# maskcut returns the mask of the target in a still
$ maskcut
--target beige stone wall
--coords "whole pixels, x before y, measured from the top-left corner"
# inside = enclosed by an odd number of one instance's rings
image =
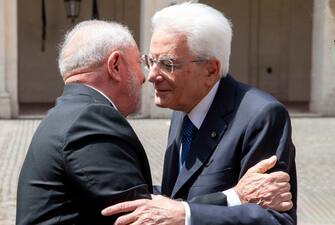
[[[0,118],[9,118],[14,117],[18,114],[17,93],[17,17],[16,19],[17,12],[16,1],[12,1],[0,0]]]
[[[72,25],[70,20],[66,18],[64,1],[46,1],[46,10],[47,24],[46,29],[47,35],[45,45],[45,51],[41,52],[41,34],[42,30],[41,7],[41,1],[29,0],[18,0],[18,16],[19,60],[18,68],[19,72],[19,82],[18,91],[20,103],[53,103],[58,96],[61,95],[64,85],[58,70],[57,60],[58,54],[58,45],[62,40],[65,33]],[[136,40],[139,41],[139,24],[140,2],[131,0],[99,0],[98,4],[100,19],[112,20],[122,22],[128,25],[133,32]],[[80,16],[75,22],[91,19],[91,0],[82,0],[81,5]]]
[[[0,118],[17,117],[19,99],[24,102],[34,101],[30,97],[35,96],[38,101],[52,101],[60,93],[62,85],[58,73],[56,63],[56,45],[65,31],[70,25],[64,14],[63,1],[47,1],[53,7],[48,6],[48,25],[47,56],[40,53],[41,24],[40,17],[40,1],[28,0],[0,0]],[[313,24],[311,92],[310,110],[325,115],[335,115],[335,81],[334,77],[335,65],[335,0],[314,0]],[[115,17],[111,19],[122,21],[129,15],[134,15],[138,12],[137,16],[128,17],[128,24],[133,31],[143,53],[147,53],[151,34],[150,29],[150,19],[155,11],[170,4],[184,1],[182,0],[143,0],[139,1],[127,0],[99,0],[102,16],[106,13],[112,13]],[[143,95],[144,104],[140,115],[147,117],[168,117],[172,111],[156,107],[153,102],[153,86],[149,83],[144,86]],[[82,0],[82,12],[80,20],[90,18],[90,0]],[[137,7],[123,4],[132,4],[135,2],[139,3]],[[45,92],[52,94],[43,96]],[[59,20],[64,26],[58,25]],[[46,69],[52,67],[53,71]],[[117,8],[122,6],[124,10]],[[113,3],[112,7],[107,4]],[[19,8],[20,13],[16,13]],[[38,69],[41,64],[44,65]]]
[[[334,17],[335,17],[335,0],[330,0],[329,5],[330,10],[331,10]]]
[[[335,72],[335,49],[334,45],[335,29],[334,4],[334,0],[314,0],[314,10],[313,33],[313,43],[312,66],[312,75],[311,100],[310,107],[311,111],[319,113],[323,115],[331,116],[335,116],[335,81],[334,76]]]

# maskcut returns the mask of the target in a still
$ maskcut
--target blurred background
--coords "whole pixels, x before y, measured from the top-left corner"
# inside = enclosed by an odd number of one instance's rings
[[[230,73],[239,80],[269,92],[285,104],[292,110],[299,112],[309,112],[327,116],[335,115],[335,18],[335,0],[201,0],[197,1],[208,4],[222,11],[232,21],[234,33],[232,49]],[[54,104],[56,97],[60,95],[63,87],[63,83],[58,71],[57,63],[58,45],[61,41],[66,31],[78,22],[93,18],[117,21],[127,25],[132,31],[142,53],[147,53],[151,35],[150,26],[150,19],[154,12],[166,6],[184,1],[168,0],[0,0],[0,118],[16,118],[27,115],[35,115],[43,112]],[[155,107],[152,100],[152,87],[149,83],[143,87],[143,106],[139,116],[149,118],[165,118],[170,115],[170,111]]]
[[[335,159],[335,0],[200,0],[196,1],[210,5],[223,12],[232,22],[234,32],[230,65],[230,72],[232,76],[241,81],[257,87],[270,93],[286,105],[292,118],[293,137],[297,150],[297,167],[299,187],[299,225],[335,225],[335,178],[331,175]],[[142,53],[148,53],[151,34],[150,25],[150,17],[158,10],[169,5],[183,2],[183,0],[0,0],[0,191],[0,225],[15,224],[15,209],[17,177],[33,133],[44,114],[55,103],[55,99],[62,93],[63,83],[57,67],[58,46],[67,30],[80,21],[96,18],[121,22],[131,29]],[[155,183],[160,183],[162,162],[171,110],[156,107],[153,103],[153,86],[146,81],[142,90],[142,108],[136,118],[130,120],[144,145],[149,157]]]

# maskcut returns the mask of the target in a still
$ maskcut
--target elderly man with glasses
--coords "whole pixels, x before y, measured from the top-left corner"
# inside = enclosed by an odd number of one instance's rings
[[[197,3],[183,3],[165,8],[155,14],[152,19],[153,33],[150,46],[150,54],[141,57],[149,71],[148,80],[153,83],[155,90],[155,105],[175,110],[172,117],[164,163],[164,170],[161,190],[163,195],[176,199],[182,199],[186,202],[173,201],[167,198],[154,196],[152,200],[139,200],[122,203],[105,209],[102,213],[108,215],[133,211],[129,214],[119,217],[115,224],[152,224],[233,225],[261,225],[296,224],[297,189],[295,161],[295,149],[291,137],[291,128],[289,115],[283,105],[270,95],[238,81],[228,74],[232,34],[231,25],[222,13],[208,6]],[[269,169],[249,169],[257,162],[272,155],[278,156],[278,162],[271,171],[286,171],[291,179],[288,187],[283,184],[282,189],[291,188],[291,193],[283,194],[284,203],[282,212],[260,207],[265,200],[251,201],[241,189],[244,179],[243,175],[247,176],[255,172],[265,172]],[[208,199],[215,200],[223,196],[223,189],[228,202],[228,207],[224,204],[209,204]],[[210,196],[200,203],[191,202],[193,199],[205,194]],[[252,187],[256,190],[260,187],[267,187],[267,182]],[[294,207],[284,208],[289,205]],[[248,202],[253,204],[243,204]]]

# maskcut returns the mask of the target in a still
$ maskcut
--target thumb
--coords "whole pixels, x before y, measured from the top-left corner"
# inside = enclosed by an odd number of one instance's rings
[[[270,169],[274,167],[277,161],[277,157],[275,155],[271,157],[263,160],[259,162],[248,170],[248,172],[260,173],[264,173]]]

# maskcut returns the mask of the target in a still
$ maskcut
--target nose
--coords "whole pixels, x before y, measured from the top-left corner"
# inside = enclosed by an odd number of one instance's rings
[[[147,78],[149,82],[154,83],[156,80],[158,75],[159,75],[158,71],[156,71],[152,69],[151,69],[148,74],[148,78]]]
[[[160,70],[156,63],[150,68],[150,69],[148,73],[148,78],[147,76],[148,81],[153,83],[157,81],[161,75],[160,72]]]
[[[149,82],[154,82],[154,79],[155,75],[152,71],[154,70],[151,70],[148,72],[147,79]]]

